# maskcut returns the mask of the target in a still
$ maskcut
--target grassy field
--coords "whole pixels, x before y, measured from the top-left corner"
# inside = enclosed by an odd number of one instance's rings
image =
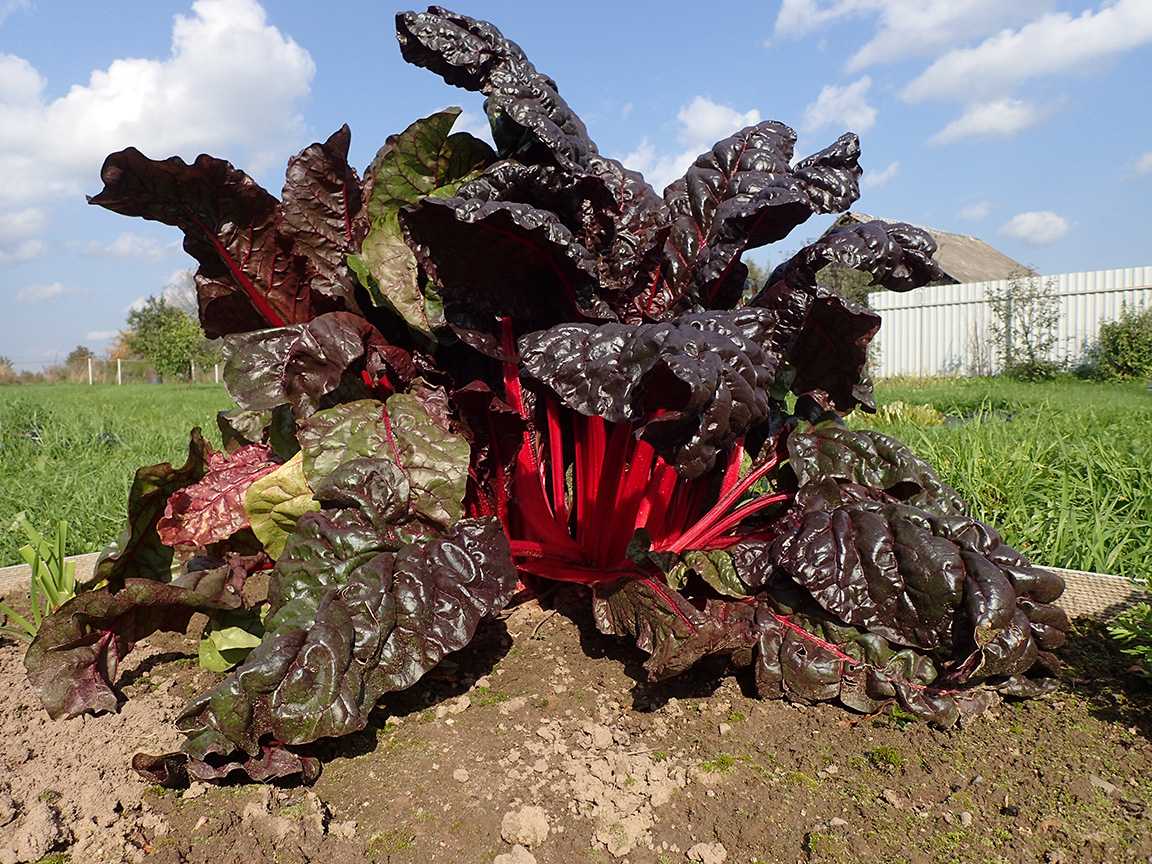
[[[165,462],[181,465],[187,457],[189,431],[198,425],[216,448],[221,440],[215,421],[216,411],[235,407],[222,384],[97,386],[57,384],[0,387],[0,530],[0,566],[21,563],[17,550],[26,541],[21,533],[8,530],[17,511],[26,511],[34,525],[45,531],[57,518],[69,521],[69,555],[97,551],[118,534],[126,520],[127,493],[137,467]]]
[[[896,411],[890,422],[869,424],[906,442],[971,502],[973,515],[997,527],[1009,542],[1041,564],[1125,575],[1152,583],[1152,425],[1152,393],[1143,384],[1109,385],[1071,380],[1030,385],[1001,379],[883,381],[876,387],[879,404],[929,405],[947,418],[942,425],[925,425],[914,412]],[[233,407],[222,385],[96,387],[60,385],[0,387],[0,527],[8,528],[16,511],[25,510],[36,525],[46,530],[55,518],[70,521],[70,554],[97,551],[117,534],[124,523],[127,490],[137,467],[167,461],[183,464],[190,429],[198,424],[218,447],[215,413]],[[4,531],[0,552],[0,565],[18,563],[22,535]]]
[[[869,424],[904,441],[971,502],[973,515],[997,527],[1009,542],[1040,564],[1116,574],[1152,583],[1152,420],[1152,394],[1145,384],[1104,384],[1074,380],[1029,384],[1001,379],[883,381],[877,388],[878,404],[930,405],[947,417],[943,426],[899,419],[916,412],[902,411],[890,422]]]

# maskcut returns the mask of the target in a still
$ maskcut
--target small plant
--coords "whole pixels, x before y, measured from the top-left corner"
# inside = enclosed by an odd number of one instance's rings
[[[927,426],[942,426],[946,421],[945,415],[930,404],[911,404],[897,400],[878,407],[876,414],[856,414],[853,419],[856,424],[872,427],[900,424]]]
[[[1110,635],[1121,644],[1121,651],[1138,659],[1139,664],[1147,674],[1152,674],[1152,605],[1142,602],[1129,610],[1107,627]]]
[[[32,622],[28,621],[4,603],[0,603],[0,611],[23,630],[0,626],[0,631],[28,640],[35,637],[43,620],[76,594],[75,561],[65,561],[67,529],[68,523],[64,521],[57,522],[54,541],[50,541],[38,532],[23,511],[17,514],[9,530],[21,530],[30,542],[19,550],[21,556],[31,569],[30,593]]]
[[[713,760],[709,761],[700,762],[697,767],[709,773],[720,773],[725,774],[731,771],[735,764],[735,760],[732,756],[722,753]]]
[[[869,762],[875,767],[887,771],[893,771],[902,768],[904,764],[904,757],[893,747],[886,745],[879,745],[870,749],[867,754]]]

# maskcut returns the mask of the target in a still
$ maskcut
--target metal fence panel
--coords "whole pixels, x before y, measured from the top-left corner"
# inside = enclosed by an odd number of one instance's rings
[[[993,349],[992,334],[993,314],[988,294],[1008,288],[1009,280],[927,287],[904,293],[882,291],[869,294],[871,308],[880,314],[884,322],[872,348],[871,365],[875,377],[989,374],[998,370],[1001,359]],[[1060,310],[1054,346],[1049,359],[1062,362],[1081,360],[1097,335],[1101,321],[1117,320],[1123,307],[1152,306],[1152,266],[1034,277],[1052,288]]]

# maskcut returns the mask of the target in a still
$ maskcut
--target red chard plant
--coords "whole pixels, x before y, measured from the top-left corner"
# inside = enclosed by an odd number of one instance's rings
[[[348,127],[291,158],[279,201],[230,164],[211,157],[154,161],[131,148],[106,159],[96,206],[180,227],[193,257],[204,333],[224,337],[225,383],[239,408],[219,416],[225,451],[217,454],[194,429],[185,465],[141,468],[130,491],[127,527],[97,565],[102,588],[79,595],[48,619],[25,657],[30,679],[53,718],[115,707],[119,659],[151,631],[185,628],[192,613],[244,610],[246,579],[270,570],[263,640],[216,688],[191,702],[176,723],[188,736],[180,754],[136,757],[136,768],[162,780],[182,771],[206,780],[241,770],[254,779],[318,772],[307,744],[362,729],[380,695],[411,686],[520,591],[538,591],[557,581],[583,585],[600,631],[636,640],[653,680],[675,675],[713,654],[748,674],[760,696],[840,703],[863,713],[891,704],[945,726],[982,709],[996,693],[1025,697],[1052,691],[1068,620],[1057,605],[1061,579],[1028,563],[899,441],[845,426],[844,415],[875,409],[864,361],[880,318],[821,286],[818,272],[831,262],[871,273],[875,284],[900,292],[940,279],[931,236],[910,224],[874,222],[835,230],[800,251],[747,297],[744,251],[779,241],[812,215],[845,211],[858,196],[858,138],[848,133],[817,154],[794,161],[794,131],[775,121],[748,127],[717,143],[660,195],[638,173],[602,156],[553,83],[490,24],[437,8],[396,16],[401,54],[456,86],[483,93],[496,148],[452,128],[459,109],[437,112],[389,139],[362,177],[348,164]]]

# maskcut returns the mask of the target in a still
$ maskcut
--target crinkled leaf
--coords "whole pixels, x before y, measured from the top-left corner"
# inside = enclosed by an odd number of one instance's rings
[[[118,703],[113,686],[117,678],[120,660],[127,655],[138,641],[159,630],[183,631],[196,611],[239,607],[240,600],[232,572],[226,567],[194,572],[168,584],[146,579],[128,578],[114,595],[107,588],[81,593],[46,618],[25,656],[25,664],[32,686],[52,719],[75,716],[86,711],[115,711]]]
[[[232,454],[212,453],[209,457],[206,475],[197,482],[176,490],[169,498],[162,517],[157,524],[157,530],[163,543],[170,546],[182,545],[205,546],[223,539],[249,525],[249,515],[245,506],[245,497],[250,486],[282,463],[271,448],[262,444],[249,444]]]
[[[741,581],[733,563],[732,556],[725,550],[690,550],[684,554],[681,565],[692,571],[720,594],[730,597],[739,598],[747,597],[751,592]]]
[[[495,155],[487,144],[466,133],[449,134],[460,112],[459,108],[451,108],[413,123],[400,135],[393,137],[377,156],[371,169],[372,188],[368,204],[368,216],[371,226],[358,257],[351,263],[377,306],[386,305],[402,317],[411,328],[432,341],[434,331],[444,326],[439,298],[427,295],[423,289],[416,258],[404,239],[399,220],[399,208],[418,204],[425,196],[452,197],[459,183],[493,160]]]
[[[796,519],[795,528],[779,536],[773,548],[778,564],[810,591],[819,604],[848,623],[869,629],[893,641],[926,649],[936,648],[947,634],[963,594],[966,573],[957,547],[946,539],[934,536],[929,529],[905,519],[891,519],[853,503],[829,509],[812,508]]]
[[[318,483],[344,463],[360,457],[390,461],[401,467],[408,481],[412,516],[444,527],[461,517],[471,450],[467,441],[451,431],[422,405],[417,397],[410,394],[394,394],[383,404],[375,400],[358,400],[319,412],[300,425],[299,436],[303,454],[305,474],[311,484]]]
[[[826,480],[801,488],[793,513],[779,523],[772,551],[776,563],[809,590],[819,605],[846,623],[864,628],[893,642],[929,650],[941,649],[956,660],[947,677],[955,683],[997,675],[1012,676],[1030,671],[1040,651],[1033,638],[1028,616],[1021,610],[1011,573],[996,560],[1013,556],[994,530],[964,515],[937,515],[892,500],[873,490]]]
[[[104,189],[88,201],[115,212],[161,222],[180,228],[185,234],[184,249],[200,262],[197,280],[202,325],[210,337],[302,322],[311,318],[311,294],[304,276],[304,258],[295,253],[291,241],[279,233],[278,201],[250,178],[226,161],[201,154],[191,166],[176,156],[161,162],[148,159],[133,147],[108,156],[101,171]]]
[[[379,531],[406,521],[410,513],[410,485],[402,467],[387,459],[357,458],[342,463],[317,484],[315,492],[316,498],[328,505],[358,508],[370,525]]]
[[[440,199],[428,197],[414,209],[401,211],[400,222],[406,237],[422,267],[436,283],[450,324],[461,314],[505,316],[530,320],[569,320],[575,315],[612,316],[596,299],[596,260],[553,212],[520,203],[458,198]]]
[[[797,429],[788,436],[787,445],[791,467],[801,485],[827,478],[879,489],[892,496],[939,515],[963,515],[967,509],[965,502],[955,490],[941,481],[931,466],[916,457],[908,447],[890,436],[870,430],[850,430],[835,422],[823,422],[806,432]]]
[[[894,290],[907,290],[943,278],[938,266],[930,257],[937,247],[928,232],[905,224],[876,221],[831,231],[776,268],[750,305],[773,309],[793,307],[805,296],[803,317],[788,316],[788,320],[796,327],[787,359],[798,372],[792,390],[799,395],[811,394],[825,406],[845,414],[859,404],[871,409],[875,408],[870,386],[863,377],[868,345],[880,326],[879,316],[817,285],[817,272],[832,263],[871,274],[875,283]]]
[[[325,142],[313,144],[289,160],[282,195],[282,213],[285,229],[290,230],[295,250],[309,261],[319,277],[311,281],[312,288],[330,296],[339,297],[349,311],[358,311],[353,296],[353,284],[346,265],[346,256],[357,251],[367,230],[367,220],[364,214],[360,182],[355,170],[347,163],[351,132],[345,124]]]
[[[930,657],[908,648],[896,649],[880,636],[838,623],[821,610],[806,606],[800,610],[788,609],[771,602],[759,604],[755,618],[759,639],[755,669],[756,690],[761,697],[787,696],[805,703],[837,699],[852,709],[872,714],[893,701],[917,716],[949,727],[980,698],[939,685],[937,670]]]
[[[193,702],[176,722],[189,736],[185,749],[195,759],[239,749],[256,756],[265,735],[292,746],[361,729],[380,694],[409,687],[445,655],[468,644],[481,617],[501,608],[513,594],[517,581],[507,541],[497,519],[461,520],[446,534],[419,546],[357,554],[357,564],[340,568],[347,576],[325,593],[311,614],[305,611],[288,618],[282,617],[263,643],[216,689]],[[311,564],[316,578],[328,580],[339,561],[318,557]],[[305,518],[315,521],[325,517],[315,513]]]
[[[596,150],[583,124],[558,93],[554,81],[538,72],[516,44],[505,38],[494,26],[432,5],[425,13],[405,12],[396,15],[397,38],[405,61],[431,70],[453,85],[486,95],[486,107],[501,157],[514,157],[526,164],[547,161],[574,173],[583,170]]]
[[[652,655],[644,665],[651,680],[659,680],[682,673],[704,656],[744,651],[755,645],[758,637],[752,626],[754,606],[710,600],[702,610],[693,605],[678,591],[650,577],[623,579],[595,586],[594,611],[598,628],[605,633],[634,637],[638,647]]]
[[[711,150],[698,157],[685,176],[665,189],[665,201],[672,215],[671,232],[666,243],[660,277],[637,301],[650,314],[685,311],[698,303],[708,307],[732,307],[742,294],[747,268],[738,260],[745,250],[778,241],[813,214],[843,211],[858,197],[858,141],[854,135],[846,135],[829,148],[791,168],[796,133],[774,120],[748,127],[716,144]]]
[[[205,476],[213,452],[207,441],[201,436],[199,427],[191,431],[187,462],[176,470],[169,462],[138,469],[129,493],[127,525],[115,542],[103,551],[94,570],[94,581],[106,581],[112,590],[118,590],[126,578],[141,578],[166,582],[172,578],[174,551],[161,540],[156,526],[164,514],[169,498],[177,491],[198,482]]]
[[[812,290],[814,295],[803,326],[789,349],[787,360],[797,372],[791,388],[798,395],[810,395],[824,407],[845,414],[862,404],[867,410],[876,410],[870,382],[865,375],[868,345],[880,328],[880,316],[820,286]]]
[[[190,777],[205,781],[223,779],[236,771],[243,771],[253,782],[267,782],[277,779],[297,776],[305,784],[312,784],[320,776],[321,766],[318,758],[297,754],[293,749],[276,744],[261,745],[259,753],[253,757],[243,754],[237,759],[213,758],[209,761],[190,760],[187,754],[182,752],[153,755],[142,753],[134,754],[132,768],[147,781],[168,788],[185,788]]]
[[[652,444],[685,477],[696,477],[713,468],[717,452],[766,419],[772,410],[769,391],[779,359],[772,353],[775,316],[763,310],[747,309],[682,316],[669,322],[643,325],[607,324],[565,324],[523,336],[519,343],[524,373],[554,390],[566,406],[588,416],[600,416],[612,422],[638,423],[640,437]]]
[[[346,312],[332,312],[304,324],[236,335],[225,340],[223,351],[225,361],[224,378],[231,396],[241,407],[253,410],[268,410],[283,404],[291,405],[298,419],[306,418],[347,390],[363,395],[364,389],[350,367],[363,362],[371,350],[385,343],[382,335],[364,319]]]
[[[244,498],[244,505],[253,531],[271,558],[277,559],[283,551],[285,540],[293,530],[300,516],[309,511],[319,509],[319,502],[314,499],[313,492],[303,473],[303,453],[299,452],[288,461],[275,467],[250,484]]]

